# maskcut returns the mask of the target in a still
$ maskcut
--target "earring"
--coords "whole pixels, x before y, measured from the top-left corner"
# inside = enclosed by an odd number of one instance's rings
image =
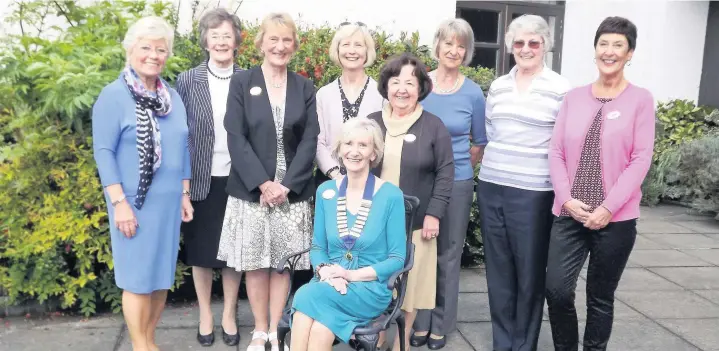
[[[593,61],[596,65],[596,58],[593,58]]]
[[[627,65],[630,66],[631,66],[631,60],[629,60],[628,62],[627,60]]]

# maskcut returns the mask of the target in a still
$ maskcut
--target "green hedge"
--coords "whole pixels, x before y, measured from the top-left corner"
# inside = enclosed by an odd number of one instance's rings
[[[120,306],[120,290],[114,285],[106,209],[92,153],[92,141],[90,137],[90,109],[103,86],[116,79],[125,62],[124,52],[120,45],[129,23],[139,17],[150,14],[161,15],[176,25],[176,9],[169,4],[128,1],[98,2],[88,6],[75,5],[72,1],[14,3],[9,21],[23,30],[23,35],[4,37],[0,43],[0,209],[0,288],[7,291],[12,301],[58,299],[62,308],[77,309],[86,315],[95,313],[100,302],[108,304],[117,312]],[[291,69],[306,75],[319,87],[336,78],[341,69],[330,63],[327,52],[334,29],[322,28],[300,28],[301,48],[291,62]],[[427,55],[428,47],[418,45],[418,34],[401,35],[397,40],[380,31],[374,34],[377,42],[378,60],[368,71],[375,79],[383,62],[394,54],[407,51],[417,54],[431,67],[437,66]],[[164,77],[173,83],[178,74],[198,64],[203,58],[195,32],[176,37],[173,57],[168,60]],[[480,263],[482,253],[476,209],[474,207],[463,260],[467,266]],[[251,40],[257,28],[247,24],[238,62],[244,68],[259,64],[260,58]],[[465,68],[463,72],[486,90],[494,76],[492,70]],[[45,26],[47,16],[54,16],[65,21],[66,29]],[[183,283],[190,270],[179,262],[175,288]]]

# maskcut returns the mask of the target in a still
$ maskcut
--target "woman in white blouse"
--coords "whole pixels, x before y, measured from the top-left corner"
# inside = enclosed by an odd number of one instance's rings
[[[319,89],[316,95],[317,110],[320,129],[316,154],[316,161],[320,171],[316,173],[316,184],[319,185],[330,178],[334,179],[342,175],[342,167],[336,160],[331,157],[331,148],[344,122],[350,119],[358,117],[364,118],[369,114],[381,110],[383,99],[377,90],[377,82],[365,73],[365,68],[371,66],[376,58],[375,43],[366,25],[360,22],[352,23],[346,22],[341,24],[333,37],[329,51],[330,59],[342,68],[342,73],[339,78]]]
[[[192,267],[193,279],[198,300],[200,316],[197,339],[203,347],[214,344],[213,317],[210,305],[213,269],[222,269],[222,284],[225,303],[222,318],[223,342],[231,347],[238,344],[240,338],[236,323],[236,306],[241,274],[226,266],[226,262],[217,260],[219,242],[228,195],[225,190],[231,166],[224,121],[230,79],[240,68],[234,61],[241,39],[239,18],[218,7],[202,17],[199,24],[200,44],[209,59],[196,67],[180,74],[177,81],[177,90],[185,105],[188,116],[189,140],[192,174],[190,185],[190,194],[195,213],[194,220],[183,225],[183,262]]]

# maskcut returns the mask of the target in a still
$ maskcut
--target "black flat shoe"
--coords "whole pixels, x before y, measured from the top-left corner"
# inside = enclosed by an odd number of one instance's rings
[[[201,335],[201,334],[198,326],[197,339],[197,340],[201,346],[206,347],[212,346],[213,345],[215,340],[214,331],[207,335]]]
[[[446,336],[445,336],[440,339],[434,339],[430,337],[427,338],[427,348],[431,350],[438,350],[444,348],[446,345]]]
[[[414,333],[410,336],[410,345],[413,347],[421,347],[428,343],[429,335],[429,333],[425,335],[421,336],[419,336]]]
[[[234,346],[238,344],[240,340],[240,337],[239,330],[236,334],[232,335],[226,333],[224,329],[224,327],[222,327],[222,338],[224,343],[229,346]]]

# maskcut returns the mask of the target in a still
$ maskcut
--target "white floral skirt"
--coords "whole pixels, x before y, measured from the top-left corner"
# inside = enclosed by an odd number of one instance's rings
[[[290,254],[301,251],[310,247],[312,239],[312,222],[310,205],[308,201],[293,203],[286,202],[273,208],[263,207],[258,203],[241,200],[230,196],[228,199],[219,246],[217,260],[226,261],[228,266],[233,268],[237,271],[249,271],[266,268],[275,268],[281,259]],[[305,254],[298,262],[296,269],[303,270],[310,269],[309,255]]]

